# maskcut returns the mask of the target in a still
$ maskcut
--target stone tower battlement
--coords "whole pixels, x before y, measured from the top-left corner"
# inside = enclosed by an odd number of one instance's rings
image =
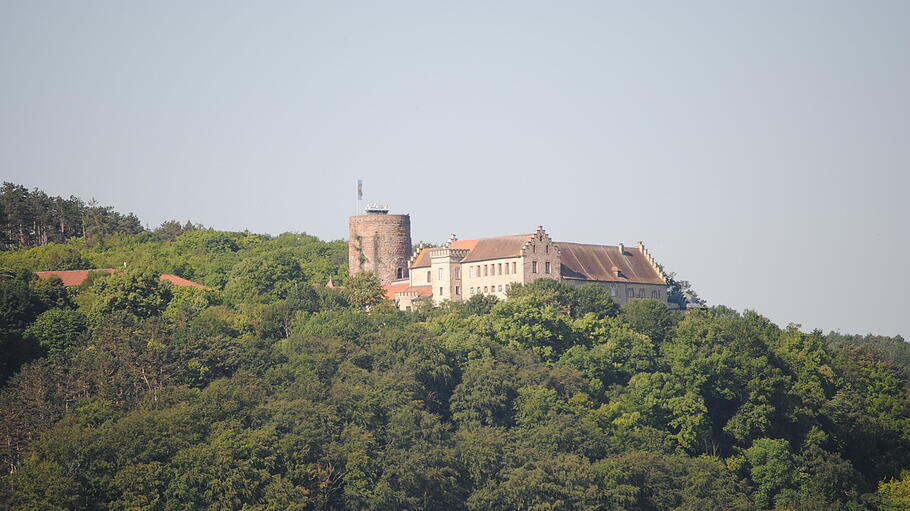
[[[388,214],[387,208],[369,208],[366,214],[349,217],[349,271],[351,275],[370,270],[375,273],[383,285],[408,277],[409,260],[411,255],[410,215]]]

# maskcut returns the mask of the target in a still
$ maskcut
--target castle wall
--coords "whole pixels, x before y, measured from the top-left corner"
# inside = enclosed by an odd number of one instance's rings
[[[571,279],[565,279],[564,282],[574,286],[578,286],[586,284],[596,284],[610,291],[613,301],[621,305],[635,299],[647,298],[665,302],[668,298],[666,285],[645,284],[635,283],[594,281]]]
[[[384,285],[399,279],[399,271],[406,275],[411,249],[410,222],[409,215],[393,215],[382,213],[369,213],[365,215],[353,216],[349,218],[349,273],[353,275],[365,271],[373,271]]]

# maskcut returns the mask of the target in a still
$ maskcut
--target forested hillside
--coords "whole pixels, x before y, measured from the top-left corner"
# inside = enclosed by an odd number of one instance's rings
[[[292,233],[274,237],[177,227],[168,231],[112,235],[0,252],[0,312],[5,385],[0,390],[0,509],[175,510],[179,509],[318,510],[364,509],[513,510],[910,510],[910,353],[904,340],[801,332],[795,327],[780,328],[760,315],[717,307],[680,313],[647,299],[618,308],[600,287],[572,288],[549,280],[515,288],[506,302],[476,296],[467,302],[402,312],[381,298],[381,288],[369,275],[345,278],[346,244]],[[33,270],[118,267],[115,275],[97,275],[78,288],[64,288],[58,280],[38,281]],[[175,273],[215,289],[173,288],[154,274]],[[343,288],[326,288],[329,277]]]

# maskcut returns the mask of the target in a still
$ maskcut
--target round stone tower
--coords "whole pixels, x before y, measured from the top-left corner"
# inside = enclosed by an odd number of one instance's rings
[[[363,271],[373,271],[384,285],[408,276],[408,262],[411,255],[410,216],[388,214],[388,207],[370,206],[363,215],[349,217],[349,271],[352,276]]]

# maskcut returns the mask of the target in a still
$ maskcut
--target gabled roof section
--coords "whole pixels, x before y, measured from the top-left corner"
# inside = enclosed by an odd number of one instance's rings
[[[448,244],[448,248],[458,250],[473,250],[477,244],[480,240],[478,237],[474,239],[462,240],[454,240]]]
[[[416,255],[412,257],[412,260],[410,264],[410,268],[415,269],[413,268],[431,267],[430,248],[420,248]]]
[[[556,242],[560,249],[561,269],[562,278],[567,279],[650,284],[664,285],[666,282],[661,274],[644,251],[643,247],[624,247],[621,253],[619,246],[596,245],[562,242]],[[620,275],[617,276],[614,268],[618,269]]]
[[[530,239],[535,234],[523,234],[517,235],[486,238],[471,240],[464,240],[464,242],[473,242],[473,247],[462,262],[470,262],[515,257],[520,256],[522,248]]]

